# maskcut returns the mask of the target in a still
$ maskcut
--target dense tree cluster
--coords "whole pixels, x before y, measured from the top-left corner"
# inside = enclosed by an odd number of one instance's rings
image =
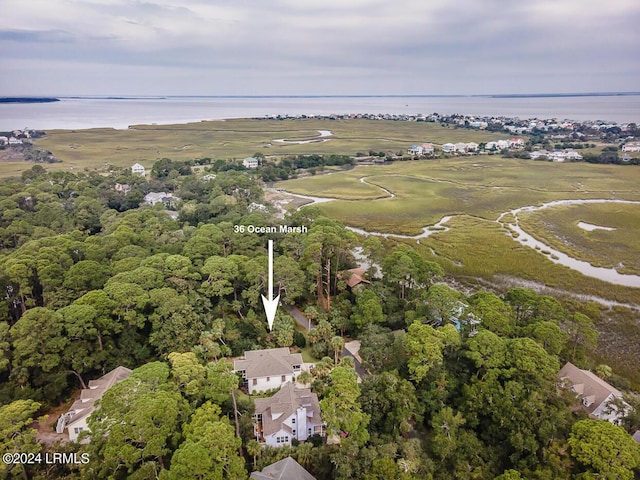
[[[119,173],[112,175],[50,173],[35,167],[20,179],[2,183],[3,203],[0,219],[0,443],[5,451],[46,452],[48,447],[38,444],[32,422],[41,413],[69,399],[73,392],[120,364],[134,369],[132,375],[106,392],[90,422],[90,443],[54,447],[54,451],[89,453],[89,463],[63,466],[1,466],[0,477],[176,479],[188,478],[245,479],[249,472],[290,455],[319,479],[392,479],[595,478],[633,478],[640,467],[640,451],[627,434],[640,426],[637,408],[628,409],[621,428],[571,412],[572,396],[557,388],[557,371],[567,359],[584,367],[598,337],[590,317],[567,308],[554,298],[516,287],[502,294],[480,290],[468,296],[446,285],[444,269],[404,244],[373,237],[361,240],[339,223],[310,208],[291,214],[286,223],[308,227],[307,234],[269,234],[276,244],[274,287],[284,303],[302,308],[310,327],[303,334],[283,308],[279,309],[272,332],[266,329],[260,298],[267,288],[267,237],[237,230],[234,225],[275,225],[269,208],[254,209],[263,202],[261,187],[246,172],[230,170],[206,181],[164,159],[155,166],[150,180]],[[330,443],[317,436],[305,443],[277,449],[263,448],[253,439],[253,400],[243,393],[227,359],[249,349],[293,346],[316,358],[314,369],[299,378],[319,395]],[[126,183],[141,193],[148,190],[177,191],[182,199],[175,218],[159,207],[114,208],[115,183]],[[355,246],[370,265],[371,283],[347,287],[347,270],[355,266]],[[364,375],[359,383],[352,358],[340,356],[346,340],[359,338]],[[640,405],[636,397],[628,397],[631,407]],[[597,371],[611,375],[603,365]]]

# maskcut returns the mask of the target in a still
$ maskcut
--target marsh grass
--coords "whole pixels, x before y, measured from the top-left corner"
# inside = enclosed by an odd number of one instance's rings
[[[52,151],[64,163],[47,166],[52,170],[65,170],[102,169],[109,165],[125,167],[138,162],[149,168],[156,160],[167,157],[176,160],[186,160],[207,157],[218,159],[242,158],[260,152],[266,155],[282,156],[304,154],[341,154],[354,155],[359,152],[378,151],[405,152],[408,146],[415,143],[432,142],[438,144],[461,141],[474,141],[478,143],[510,137],[506,134],[443,127],[438,124],[423,122],[406,122],[358,119],[346,120],[325,120],[315,119],[281,120],[231,119],[172,125],[137,125],[121,130],[106,128],[74,130],[48,130],[46,137],[36,140],[36,147]],[[299,144],[274,143],[275,139],[306,140],[318,137],[318,130],[329,130],[334,134],[329,141]],[[30,163],[15,162],[11,167],[12,175],[32,167]],[[0,175],[7,176],[8,165],[0,164]]]
[[[522,228],[531,233],[539,240],[575,258],[589,262],[595,266],[614,268],[623,274],[640,274],[640,207],[636,205],[614,204],[593,204],[589,205],[568,205],[553,207],[534,212],[523,212],[519,217]],[[616,228],[612,231],[600,230],[587,231],[577,225],[581,221],[594,225]]]

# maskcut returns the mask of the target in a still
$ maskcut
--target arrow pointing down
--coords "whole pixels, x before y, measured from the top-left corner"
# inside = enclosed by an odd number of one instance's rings
[[[274,300],[273,295],[273,241],[268,239],[268,292],[267,290],[268,300],[263,294],[262,297],[263,303],[268,323],[269,330],[272,330],[273,324],[279,301],[279,294]]]

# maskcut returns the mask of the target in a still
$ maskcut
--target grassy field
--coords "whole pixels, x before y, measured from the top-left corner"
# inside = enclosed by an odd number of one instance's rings
[[[536,232],[536,236],[545,243],[575,258],[587,261],[596,266],[615,268],[621,273],[632,274],[640,274],[640,218],[638,205],[610,204],[594,204],[590,205],[582,205],[560,206],[546,209],[542,211],[519,214],[520,225],[527,231]],[[610,227],[616,229],[611,231],[601,230],[587,231],[577,225],[581,221],[594,225]]]
[[[322,120],[312,119],[290,120],[267,120],[234,119],[221,121],[212,121],[175,125],[142,125],[123,130],[105,128],[80,130],[49,130],[45,138],[37,140],[36,146],[50,151],[64,163],[48,165],[49,169],[67,170],[102,169],[108,165],[129,166],[138,161],[148,168],[157,160],[165,157],[178,160],[184,160],[208,157],[215,159],[243,158],[258,152],[277,156],[318,153],[354,155],[358,152],[366,152],[370,149],[377,151],[405,151],[411,144],[429,142],[440,144],[448,142],[467,141],[484,142],[492,140],[508,138],[508,134],[501,134],[444,127],[434,123],[420,122],[406,122],[358,119],[348,120]],[[318,130],[329,130],[334,134],[329,141],[304,144],[292,144],[273,142],[277,139],[306,140],[318,137]],[[0,176],[14,175],[32,166],[28,162],[1,162],[0,167]]]

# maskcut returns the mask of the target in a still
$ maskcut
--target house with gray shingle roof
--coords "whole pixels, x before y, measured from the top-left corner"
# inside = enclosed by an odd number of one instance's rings
[[[589,414],[591,418],[606,420],[615,424],[619,424],[619,421],[624,412],[620,412],[612,403],[615,399],[622,400],[623,394],[618,390],[593,373],[587,370],[582,370],[569,362],[563,366],[558,375],[562,387],[569,389],[579,398],[584,408]],[[623,404],[628,405],[625,401]]]
[[[234,361],[234,371],[240,373],[250,394],[257,392],[280,388],[286,383],[295,381],[296,377],[300,374],[303,362],[301,354],[299,353],[291,354],[289,348],[281,348],[246,351],[243,358]]]
[[[95,402],[101,399],[105,392],[114,385],[126,379],[131,374],[131,370],[125,367],[119,366],[98,379],[89,381],[88,388],[82,390],[79,399],[74,402],[68,411],[59,418],[56,429],[57,433],[63,433],[67,428],[70,441],[77,441],[78,435],[83,431],[88,430],[88,417],[97,409]]]
[[[325,425],[321,418],[319,404],[317,395],[307,388],[297,388],[291,383],[286,383],[276,394],[268,398],[259,398],[255,400],[254,431],[256,438],[259,442],[273,447],[290,446],[293,439],[300,441],[305,441],[314,434],[325,435]]]
[[[266,467],[260,472],[253,472],[250,477],[250,479],[259,480],[317,480],[297,462],[290,456],[285,458]]]

